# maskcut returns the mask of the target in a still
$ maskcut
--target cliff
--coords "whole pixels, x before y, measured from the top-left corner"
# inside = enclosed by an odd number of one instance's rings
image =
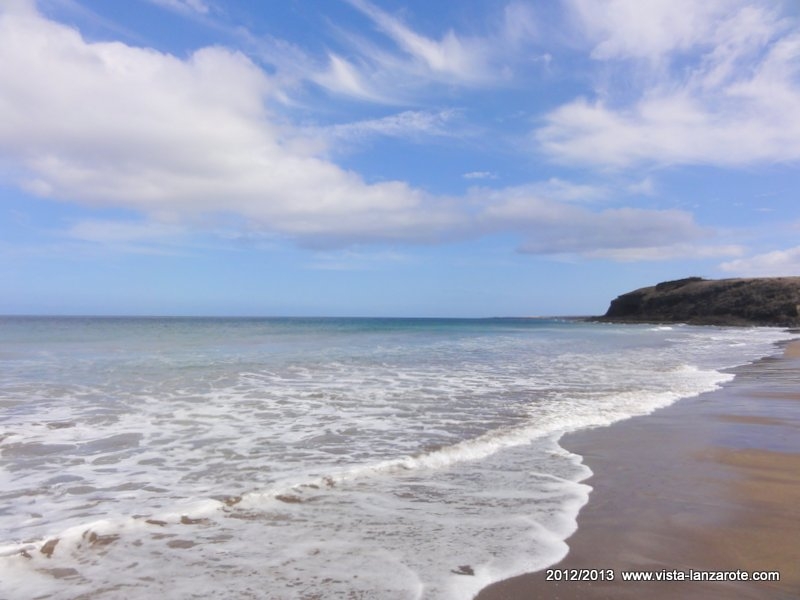
[[[608,322],[657,323],[684,323],[700,325],[769,326],[800,327],[800,277],[758,278],[707,280],[697,277],[690,278],[660,283],[654,286],[642,288],[622,295],[612,301],[608,310],[599,320]]]

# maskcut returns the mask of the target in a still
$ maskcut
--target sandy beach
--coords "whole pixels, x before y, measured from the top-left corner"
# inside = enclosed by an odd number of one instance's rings
[[[490,586],[477,595],[477,600],[641,598],[698,598],[787,599],[800,597],[800,418],[800,342],[791,343],[782,357],[768,358],[736,370],[736,379],[719,390],[684,400],[647,416],[635,418],[607,427],[567,435],[560,441],[564,447],[583,456],[594,474],[587,482],[594,487],[589,502],[579,514],[577,531],[568,541],[570,552],[554,569],[613,569],[614,581],[547,581],[546,571],[517,577]],[[622,581],[623,570],[639,570],[666,573],[689,571],[779,571],[781,581],[661,581],[639,582]]]

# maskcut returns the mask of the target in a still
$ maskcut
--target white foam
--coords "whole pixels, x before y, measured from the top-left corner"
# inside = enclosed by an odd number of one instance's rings
[[[377,337],[317,338],[264,354],[258,344],[233,347],[231,356],[192,345],[191,357],[171,348],[152,358],[145,342],[130,355],[67,365],[71,358],[50,353],[46,364],[34,360],[0,371],[0,401],[28,398],[0,417],[1,499],[11,509],[1,517],[0,580],[12,588],[0,596],[71,598],[84,593],[99,597],[148,598],[169,588],[177,595],[207,594],[285,598],[308,594],[437,599],[467,598],[490,581],[544,567],[564,556],[579,508],[588,500],[587,467],[555,444],[562,432],[612,423],[717,387],[732,377],[719,369],[767,354],[780,331],[628,328],[577,325],[549,331],[476,334]],[[59,540],[49,558],[40,550],[54,538]],[[457,571],[467,565],[474,575]]]

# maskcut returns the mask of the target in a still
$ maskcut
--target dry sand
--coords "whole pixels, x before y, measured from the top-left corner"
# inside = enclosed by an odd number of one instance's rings
[[[582,455],[595,474],[587,481],[594,489],[578,520],[579,529],[568,541],[570,553],[555,569],[615,569],[614,582],[546,582],[545,572],[524,575],[489,586],[476,597],[481,600],[676,598],[691,599],[800,599],[800,343],[789,344],[783,357],[765,359],[737,370],[736,380],[717,391],[682,401],[644,417],[635,418],[605,428],[569,434],[560,441],[565,448]],[[780,571],[781,582],[622,582],[621,570],[649,570]]]

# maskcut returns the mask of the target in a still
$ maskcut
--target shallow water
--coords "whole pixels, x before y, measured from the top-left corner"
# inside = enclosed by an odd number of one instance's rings
[[[611,423],[711,389],[733,377],[722,370],[777,351],[773,342],[789,337],[783,330],[626,326],[538,320],[5,318],[0,321],[0,594],[9,598],[148,598],[167,591],[171,597],[342,598],[467,598],[490,581],[543,567],[558,560],[591,488],[581,483],[591,472],[556,442],[564,431]]]

